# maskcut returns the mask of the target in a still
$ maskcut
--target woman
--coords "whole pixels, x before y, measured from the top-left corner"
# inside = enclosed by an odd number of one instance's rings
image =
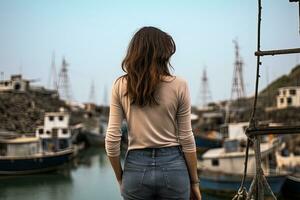
[[[178,77],[171,75],[169,70],[170,64],[170,57],[175,53],[176,47],[172,37],[166,33],[154,27],[142,27],[134,36],[129,45],[126,56],[122,63],[122,69],[126,74],[115,81],[112,90],[109,119],[105,142],[106,147],[106,151],[120,186],[121,194],[124,199],[128,200],[143,199],[141,200],[156,199],[201,199],[197,170],[197,162],[195,142],[191,128],[190,111],[191,113],[189,91],[186,81]],[[122,170],[120,159],[120,146],[121,136],[120,127],[124,117],[127,121],[128,127],[128,149],[125,156],[124,170]]]

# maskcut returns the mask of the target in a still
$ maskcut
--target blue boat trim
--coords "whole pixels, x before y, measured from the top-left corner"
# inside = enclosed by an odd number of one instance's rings
[[[222,145],[223,141],[220,139],[209,138],[204,136],[197,135],[196,137],[195,135],[195,139],[196,147],[197,147],[201,149],[205,149],[216,148],[222,147]]]

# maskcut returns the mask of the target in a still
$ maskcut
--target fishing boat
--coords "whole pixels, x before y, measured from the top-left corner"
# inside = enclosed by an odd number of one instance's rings
[[[88,131],[86,130],[84,130],[80,133],[83,134],[86,138],[87,145],[92,146],[104,146],[105,142],[105,137],[104,133]]]
[[[69,161],[73,156],[74,150],[71,148],[50,152],[44,151],[41,147],[41,140],[36,137],[19,137],[15,138],[0,138],[0,175],[15,175],[39,173],[49,171],[57,170]]]
[[[206,171],[202,171],[198,172],[201,173],[200,178],[200,189],[206,192],[222,196],[231,196],[238,191],[239,188],[241,183],[242,177],[242,175],[221,173],[218,173]],[[283,175],[273,174],[265,174],[266,177],[269,184],[270,184],[271,188],[275,195],[279,195],[280,192],[286,178],[286,175],[282,174]],[[250,175],[246,177],[244,186],[245,186],[248,190],[250,186],[254,176],[254,174],[250,174]]]
[[[104,146],[105,142],[105,135],[107,127],[107,119],[101,116],[95,116],[91,115],[90,117],[89,115],[83,123],[81,123],[81,127],[79,132],[77,140],[83,141],[84,142],[89,146]]]
[[[62,108],[57,112],[46,112],[44,116],[44,124],[37,127],[35,133],[25,134],[21,136],[18,134],[0,134],[0,175],[9,175],[28,174],[39,173],[47,171],[55,170],[61,167],[74,157],[77,152],[75,146],[72,145],[71,138],[71,131],[69,125],[70,114]]]
[[[213,148],[218,148],[222,147],[223,141],[223,139],[222,138],[217,136],[218,134],[214,131],[210,131],[203,134],[195,134],[194,136],[197,149],[197,151],[201,152],[205,152],[207,150]]]
[[[222,147],[209,150],[203,154],[202,159],[198,163],[199,176],[201,189],[208,192],[212,192],[216,194],[225,195],[232,195],[239,189],[243,175],[243,169],[245,156],[246,142],[246,137],[244,133],[244,129],[247,124],[243,123],[236,124],[229,124],[226,129],[228,131],[225,135],[226,138]],[[261,150],[262,166],[266,177],[274,193],[279,194],[286,179],[288,173],[280,173],[277,165],[275,153],[280,142],[276,139],[268,142],[268,138],[263,138],[261,145]],[[245,185],[248,190],[255,173],[255,155],[253,150],[251,147],[249,151],[247,176],[245,181]]]
[[[195,132],[195,136],[194,134],[197,150],[198,152],[203,153],[209,149],[217,148],[221,148],[223,144],[225,138],[244,139],[247,137],[243,134],[246,127],[248,127],[249,123],[247,122],[240,122],[238,123],[229,123],[225,124],[220,127],[220,132],[214,131],[207,131],[203,134],[197,134],[197,132]]]
[[[197,111],[201,112],[196,115],[196,114],[191,113],[191,119],[193,130],[196,145],[197,149],[197,152],[202,153],[209,149],[213,148],[217,148],[221,147],[223,142],[223,138],[221,134],[218,132],[219,128],[221,122],[223,122],[223,115],[221,112],[215,111],[211,108],[209,107],[205,107],[207,108],[202,108]]]
[[[287,176],[287,178],[283,186],[282,193],[283,191],[284,196],[289,197],[295,199],[300,199],[300,173],[294,173],[294,174]]]

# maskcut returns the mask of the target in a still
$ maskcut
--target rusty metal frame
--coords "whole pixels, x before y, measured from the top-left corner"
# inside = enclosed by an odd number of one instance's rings
[[[291,49],[285,49],[273,50],[261,51],[257,51],[255,52],[255,56],[264,56],[269,55],[273,56],[275,55],[290,54],[300,53],[300,48],[295,48]]]
[[[264,135],[277,134],[283,135],[296,134],[300,134],[300,126],[279,126],[275,127],[250,127],[246,129],[246,135],[249,137],[260,136]]]
[[[300,134],[300,126],[287,126],[265,127],[261,127],[257,126],[256,113],[257,102],[258,94],[258,89],[260,73],[260,65],[262,64],[260,58],[261,56],[272,55],[290,54],[295,53],[300,53],[300,48],[263,51],[260,50],[261,38],[261,26],[262,0],[258,0],[258,12],[257,35],[257,50],[254,55],[257,57],[256,76],[255,89],[255,93],[250,121],[249,127],[244,131],[248,138],[247,143],[244,165],[244,172],[240,187],[237,193],[233,198],[233,200],[247,199],[248,200],[254,198],[257,200],[263,200],[265,190],[276,200],[277,198],[273,193],[270,186],[265,178],[264,173],[261,166],[260,143],[261,137],[262,135],[277,134]],[[247,192],[244,183],[247,173],[247,164],[248,160],[249,144],[251,140],[254,144],[254,148],[256,165],[256,175],[252,181],[249,191]],[[299,2],[299,26],[300,24],[300,0],[290,0],[290,2]],[[300,25],[299,30],[300,32]]]

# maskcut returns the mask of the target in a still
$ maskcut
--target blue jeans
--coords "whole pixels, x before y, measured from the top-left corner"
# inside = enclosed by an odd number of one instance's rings
[[[126,152],[123,172],[121,194],[125,200],[152,200],[156,199],[163,200],[180,199],[185,200],[189,200],[190,196],[190,180],[187,167],[182,150],[179,146],[171,146],[173,147],[156,148],[134,149]]]

